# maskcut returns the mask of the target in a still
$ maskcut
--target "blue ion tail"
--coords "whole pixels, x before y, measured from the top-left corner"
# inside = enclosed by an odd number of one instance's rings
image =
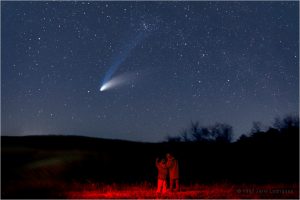
[[[107,72],[106,72],[104,77],[100,84],[100,91],[103,91],[105,88],[105,84],[109,81],[120,66],[127,58],[130,54],[133,49],[145,38],[146,34],[147,33],[141,32],[135,37],[133,41],[132,41],[122,48],[123,51],[122,52],[117,58],[114,62],[110,67]]]

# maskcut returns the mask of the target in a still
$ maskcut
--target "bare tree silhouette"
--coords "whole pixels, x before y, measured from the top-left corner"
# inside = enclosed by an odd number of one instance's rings
[[[189,128],[182,131],[181,136],[182,140],[180,141],[184,141],[205,142],[231,142],[232,138],[232,126],[222,123],[216,123],[215,125],[209,126],[200,126],[198,121],[194,122],[192,121]]]
[[[231,142],[232,138],[232,132],[233,134],[232,128],[233,127],[227,124],[217,123],[217,125],[216,123],[212,129],[213,131],[213,135],[216,141],[220,142],[224,142],[228,143]]]
[[[191,141],[187,130],[183,130],[181,134],[181,139],[182,137],[183,142],[187,142]]]
[[[258,133],[262,131],[262,123],[257,121],[254,121],[252,124],[251,134],[253,134]]]
[[[278,135],[278,134],[291,135],[295,138],[299,138],[299,117],[297,116],[292,115],[288,115],[283,118],[277,117],[275,118],[272,126],[270,127],[265,131],[262,130],[262,126],[260,122],[253,122],[253,126],[251,130],[251,134],[247,136],[247,135],[243,134],[238,140],[239,141],[244,141],[249,139],[253,139],[257,141],[270,140],[272,137],[272,141],[277,139],[274,138],[279,136]]]

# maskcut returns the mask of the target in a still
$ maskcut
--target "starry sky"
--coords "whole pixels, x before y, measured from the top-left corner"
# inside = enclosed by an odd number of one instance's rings
[[[250,131],[253,121],[259,121],[269,127],[275,117],[298,113],[299,105],[299,2],[123,2],[19,2],[1,2],[1,125],[1,135],[62,134],[82,135],[96,137],[155,142],[165,140],[167,135],[176,136],[193,121],[199,121],[201,125],[209,125],[219,122],[227,123],[233,126],[234,138]],[[119,79],[118,86],[101,91],[102,84],[113,79]]]

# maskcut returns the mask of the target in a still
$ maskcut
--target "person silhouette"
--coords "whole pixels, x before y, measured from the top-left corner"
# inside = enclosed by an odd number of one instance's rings
[[[166,165],[166,161],[165,159],[161,159],[161,161],[158,157],[156,160],[156,166],[158,170],[158,174],[157,191],[155,191],[159,194],[162,193],[166,193],[167,189],[167,176],[168,170]]]
[[[174,184],[175,184],[175,189],[174,191],[179,191],[179,169],[178,160],[174,158],[174,156],[170,153],[168,153],[166,154],[167,160],[166,167],[167,165],[170,181],[170,191],[173,191]]]

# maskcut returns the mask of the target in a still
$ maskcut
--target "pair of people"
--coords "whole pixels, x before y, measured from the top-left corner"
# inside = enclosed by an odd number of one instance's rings
[[[179,171],[178,160],[174,158],[175,157],[171,154],[169,152],[166,156],[166,159],[161,159],[161,160],[157,158],[156,161],[156,166],[158,170],[158,178],[157,189],[157,193],[165,193],[167,190],[167,177],[169,174],[170,182],[170,191],[173,191],[175,184],[175,191],[179,191]]]

